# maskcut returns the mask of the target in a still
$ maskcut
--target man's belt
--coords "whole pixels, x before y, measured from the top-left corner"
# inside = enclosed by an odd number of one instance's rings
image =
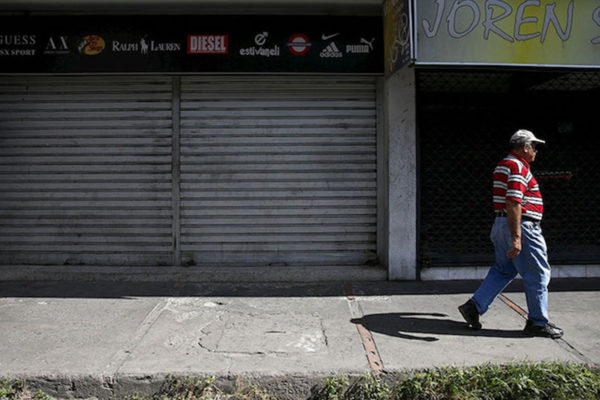
[[[527,221],[535,223],[537,225],[541,224],[541,221],[526,215],[522,215],[521,218],[522,221]],[[507,217],[507,213],[506,210],[496,210],[495,212],[495,216],[498,217]]]

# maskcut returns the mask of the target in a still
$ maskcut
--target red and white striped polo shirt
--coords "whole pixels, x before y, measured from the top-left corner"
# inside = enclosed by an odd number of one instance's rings
[[[495,211],[504,211],[507,199],[515,201],[521,204],[522,208],[522,215],[535,220],[541,221],[543,213],[543,204],[542,195],[539,189],[538,183],[531,173],[529,163],[521,157],[511,152],[507,157],[500,161],[495,170],[493,176],[493,198]]]

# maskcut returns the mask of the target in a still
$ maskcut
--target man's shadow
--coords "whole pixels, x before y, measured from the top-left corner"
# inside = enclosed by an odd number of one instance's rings
[[[519,339],[528,337],[523,334],[522,330],[508,330],[488,329],[474,330],[470,329],[464,321],[457,321],[451,320],[447,314],[437,313],[417,313],[410,312],[406,313],[394,313],[372,314],[366,315],[360,319],[352,319],[351,322],[357,324],[362,324],[370,331],[404,339],[431,342],[438,341],[439,338],[431,335],[480,336],[484,337],[515,338]],[[413,334],[423,334],[428,336],[418,336]]]

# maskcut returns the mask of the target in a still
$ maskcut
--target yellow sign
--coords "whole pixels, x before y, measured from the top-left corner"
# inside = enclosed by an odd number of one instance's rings
[[[600,2],[595,0],[416,0],[416,27],[417,35],[416,56],[417,64],[517,65],[573,66],[578,67],[600,67]]]
[[[103,38],[97,35],[88,35],[83,38],[78,47],[80,53],[88,55],[96,55],[100,53],[104,50],[106,46],[105,42]]]

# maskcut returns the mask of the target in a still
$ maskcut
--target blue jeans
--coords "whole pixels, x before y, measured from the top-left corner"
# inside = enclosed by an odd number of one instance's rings
[[[526,220],[521,222],[522,249],[519,255],[513,259],[509,259],[506,254],[512,246],[512,238],[506,217],[496,217],[490,236],[495,248],[496,262],[490,269],[485,279],[475,293],[472,298],[480,314],[485,313],[494,300],[515,277],[519,273],[523,279],[528,308],[528,316],[534,325],[545,326],[548,322],[548,293],[547,288],[551,274],[551,268],[548,262],[546,245],[540,226]]]

